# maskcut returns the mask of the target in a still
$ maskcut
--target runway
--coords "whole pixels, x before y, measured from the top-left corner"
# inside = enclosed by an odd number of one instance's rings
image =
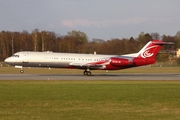
[[[0,80],[180,80],[180,74],[151,74],[135,73],[117,74],[119,73],[111,74],[104,74],[98,73],[100,74],[94,74],[91,76],[85,76],[81,74],[0,74]]]

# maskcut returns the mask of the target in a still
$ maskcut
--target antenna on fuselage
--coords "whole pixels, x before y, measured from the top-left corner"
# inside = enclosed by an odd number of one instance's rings
[[[94,55],[96,55],[96,51],[94,51]]]

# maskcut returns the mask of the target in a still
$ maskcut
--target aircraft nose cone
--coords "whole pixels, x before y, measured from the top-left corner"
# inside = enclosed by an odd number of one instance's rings
[[[8,61],[7,57],[4,61],[6,64]]]
[[[7,58],[3,61],[6,63],[10,63],[10,58]]]

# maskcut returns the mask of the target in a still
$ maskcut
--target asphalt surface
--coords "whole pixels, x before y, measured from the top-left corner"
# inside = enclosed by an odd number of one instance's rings
[[[180,74],[144,74],[139,73],[129,74],[131,73],[123,74],[105,74],[101,73],[99,74],[94,74],[91,76],[85,76],[81,74],[0,74],[0,80],[180,80]]]

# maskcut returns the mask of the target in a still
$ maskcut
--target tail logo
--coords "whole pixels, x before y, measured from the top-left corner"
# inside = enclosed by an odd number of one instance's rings
[[[152,57],[154,54],[152,50],[152,49],[158,47],[156,46],[153,46],[149,47],[145,49],[141,52],[141,57],[144,58]]]

